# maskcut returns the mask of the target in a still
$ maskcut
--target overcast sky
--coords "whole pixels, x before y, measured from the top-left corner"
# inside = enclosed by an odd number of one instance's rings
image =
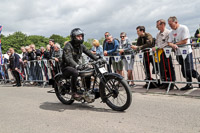
[[[171,16],[176,16],[178,19],[180,24],[188,25],[191,35],[193,36],[200,23],[200,0],[0,0],[0,24],[3,25],[3,29],[2,34],[6,35],[14,33],[16,31],[21,31],[29,35],[40,35],[48,37],[53,34],[58,34],[63,36],[67,36],[73,28],[79,27],[84,30],[86,34],[85,38],[94,38],[99,39],[104,36],[104,32],[108,31],[115,37],[119,38],[120,32],[127,32],[129,39],[134,40],[137,36],[135,28],[140,25],[146,26],[146,32],[151,33],[155,38],[157,31],[155,22],[159,19],[163,19],[167,20]],[[168,23],[167,26],[169,28]]]

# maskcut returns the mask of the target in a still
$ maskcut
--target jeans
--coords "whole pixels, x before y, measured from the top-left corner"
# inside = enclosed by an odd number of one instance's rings
[[[183,77],[186,78],[187,82],[192,82],[192,77],[195,78],[196,78],[200,75],[199,74],[195,69],[194,71],[193,62],[193,57],[191,52],[190,54],[188,54],[185,60],[183,59],[182,55],[177,55],[176,58],[178,62],[181,66],[181,69]]]

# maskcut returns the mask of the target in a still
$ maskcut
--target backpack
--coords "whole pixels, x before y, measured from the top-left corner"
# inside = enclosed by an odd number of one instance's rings
[[[120,42],[118,38],[113,38],[114,44],[115,47],[115,40],[117,40],[120,45]],[[119,49],[119,46],[118,47]]]

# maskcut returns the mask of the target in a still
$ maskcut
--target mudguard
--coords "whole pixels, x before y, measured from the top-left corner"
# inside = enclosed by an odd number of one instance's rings
[[[56,87],[55,86],[55,82],[59,80],[62,76],[62,73],[59,73],[55,75],[54,78],[50,79],[49,80],[49,85],[52,85],[52,88]]]
[[[116,73],[105,73],[104,76],[107,80],[109,78],[110,79],[114,79],[123,80],[124,77]],[[102,78],[99,86],[100,95],[103,102],[105,102],[105,100],[106,100],[104,96],[105,96],[105,92],[104,85],[105,85],[102,80]]]

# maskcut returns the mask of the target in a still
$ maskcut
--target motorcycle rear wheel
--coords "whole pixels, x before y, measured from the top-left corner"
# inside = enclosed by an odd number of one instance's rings
[[[72,99],[72,95],[70,94],[71,92],[70,93],[71,89],[70,88],[66,88],[62,82],[64,82],[64,80],[60,81],[58,82],[60,83],[54,83],[56,84],[55,87],[55,92],[57,97],[63,104],[70,105],[75,101]]]

